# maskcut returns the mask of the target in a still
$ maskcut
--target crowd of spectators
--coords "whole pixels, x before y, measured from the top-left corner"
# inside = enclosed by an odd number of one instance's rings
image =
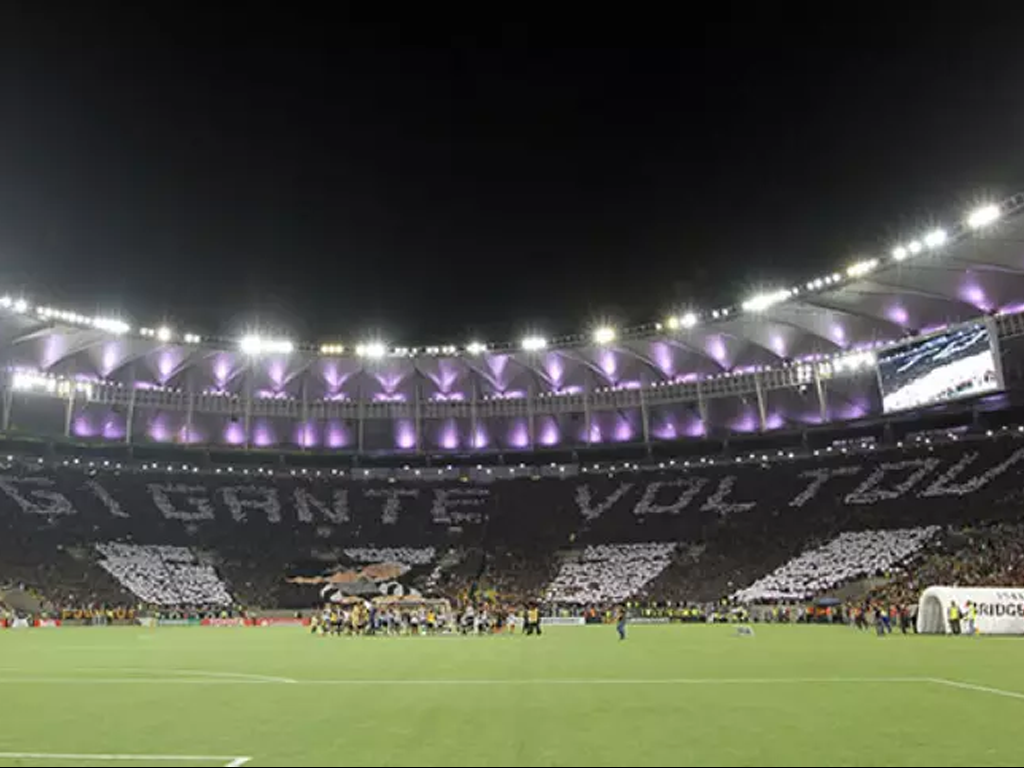
[[[411,565],[412,585],[464,602],[481,596],[521,604],[542,600],[575,605],[601,604],[633,599],[674,606],[712,603],[730,594],[759,599],[807,596],[861,576],[895,571],[905,593],[938,582],[1000,584],[1021,583],[1023,453],[1018,440],[1006,439],[968,445],[917,445],[846,456],[838,453],[786,461],[581,475],[563,480],[554,478],[501,480],[469,494],[463,484],[396,485],[278,478],[246,479],[131,471],[101,472],[76,468],[0,466],[0,584],[21,586],[51,608],[81,609],[208,597],[220,605],[230,599],[255,608],[308,607],[318,594],[289,584],[286,577],[296,562],[321,562],[323,572],[393,560]],[[892,531],[932,531],[931,525],[959,532],[917,553],[930,537]],[[179,547],[199,559],[170,564],[154,547]],[[461,560],[440,566],[441,553],[459,551]],[[201,585],[182,587],[181,578]],[[818,551],[809,562],[800,555]]]

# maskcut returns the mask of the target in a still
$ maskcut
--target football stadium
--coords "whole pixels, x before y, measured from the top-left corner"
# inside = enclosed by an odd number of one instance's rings
[[[15,292],[0,296],[2,395],[0,467],[0,681],[5,693],[0,765],[183,766],[389,765],[1016,764],[1016,726],[1024,705],[1024,589],[1024,260],[1024,194],[965,210],[960,218],[907,234],[892,250],[726,306],[696,309],[630,328],[590,327],[573,336],[402,348],[377,338],[309,342],[251,334],[230,340],[125,317],[92,317]]]

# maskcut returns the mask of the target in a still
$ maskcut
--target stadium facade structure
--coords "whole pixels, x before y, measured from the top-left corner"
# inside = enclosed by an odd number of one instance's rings
[[[999,220],[986,227],[963,225],[926,234],[886,256],[780,291],[764,294],[741,305],[606,334],[600,342],[588,336],[517,345],[493,345],[484,350],[448,347],[417,350],[263,345],[146,330],[136,333],[120,321],[100,322],[5,297],[0,302],[0,365],[2,369],[2,429],[7,438],[27,437],[136,446],[166,446],[329,453],[341,457],[397,456],[402,457],[637,448],[649,452],[693,444],[849,424],[881,416],[881,399],[874,355],[886,345],[982,317],[998,337],[1007,392],[965,408],[997,409],[1011,403],[1024,382],[1024,194],[999,203]]]

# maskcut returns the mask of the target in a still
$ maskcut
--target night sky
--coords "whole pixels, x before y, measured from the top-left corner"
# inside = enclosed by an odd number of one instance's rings
[[[305,340],[355,342],[373,335],[404,345],[516,339],[529,329],[552,334],[582,331],[600,319],[631,325],[661,318],[668,310],[714,306],[835,269],[862,254],[887,253],[898,237],[953,218],[974,202],[1024,190],[1024,70],[1020,67],[1018,11],[906,11],[811,19],[723,12],[721,19],[606,20],[599,34],[585,16],[540,24],[430,19],[376,26],[277,8],[258,20],[238,4],[223,12],[153,19],[145,8],[65,11],[11,3],[0,9],[0,282],[40,300],[91,313],[125,312],[136,323],[233,336],[254,325]]]

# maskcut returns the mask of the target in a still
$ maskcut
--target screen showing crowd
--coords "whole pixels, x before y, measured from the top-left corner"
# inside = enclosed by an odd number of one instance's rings
[[[983,323],[973,323],[928,338],[908,344],[879,356],[878,361],[879,376],[885,412],[899,411],[999,390],[1002,388],[988,329]]]

